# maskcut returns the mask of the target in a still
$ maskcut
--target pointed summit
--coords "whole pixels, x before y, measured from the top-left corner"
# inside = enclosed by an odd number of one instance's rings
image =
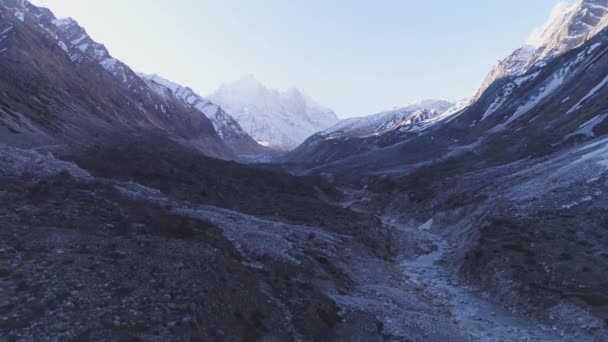
[[[254,74],[248,74],[243,76],[237,80],[227,84],[232,87],[249,88],[253,89],[258,88],[265,88],[263,84],[256,78]]]
[[[245,82],[256,83],[260,84],[260,83],[257,79],[253,73],[249,73],[242,76],[237,82]]]

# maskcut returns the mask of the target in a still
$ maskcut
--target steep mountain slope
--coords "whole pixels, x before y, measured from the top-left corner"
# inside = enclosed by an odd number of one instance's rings
[[[545,25],[538,33],[536,37],[532,36],[528,42],[539,48],[534,57],[536,60],[544,58],[548,56],[556,56],[579,46],[583,44],[595,34],[606,27],[603,19],[608,12],[608,1],[604,0],[579,0],[569,6],[565,6],[561,11],[553,14]],[[534,64],[534,60],[529,64]]]
[[[336,115],[333,111],[321,106],[295,88],[284,92],[280,92],[266,88],[252,76],[248,76],[235,82],[223,85],[209,96],[210,100],[218,104],[237,121],[245,131],[260,143],[278,149],[289,150],[296,147],[307,138],[313,134],[326,129],[338,122]]]
[[[2,52],[0,56],[0,84],[3,94],[0,98],[1,140],[19,146],[77,145],[90,144],[101,139],[106,139],[117,131],[127,131],[131,134],[141,134],[148,131],[160,131],[180,142],[192,146],[209,155],[224,158],[234,158],[233,154],[215,131],[212,124],[207,118],[175,96],[161,97],[156,93],[127,66],[111,57],[103,45],[94,42],[76,22],[70,19],[57,20],[49,10],[33,6],[28,1],[2,0],[0,4],[0,22],[2,26]]]
[[[247,134],[233,118],[224,111],[221,107],[202,97],[189,88],[182,86],[156,75],[137,74],[148,84],[148,86],[153,90],[162,98],[167,98],[166,94],[171,94],[181,99],[187,104],[206,116],[213,124],[215,130],[226,145],[232,149],[234,155],[241,156],[261,154],[268,151],[268,149],[260,145]]]

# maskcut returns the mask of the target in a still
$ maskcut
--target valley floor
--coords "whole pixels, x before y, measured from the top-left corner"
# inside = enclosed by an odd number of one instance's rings
[[[77,159],[82,166],[39,153],[0,146],[0,320],[0,337],[15,340],[183,340],[201,340],[438,341],[601,341],[602,329],[587,337],[505,308],[490,294],[471,286],[483,282],[462,282],[451,268],[459,252],[479,246],[460,246],[444,227],[446,220],[429,221],[421,225],[397,208],[374,205],[371,191],[346,190],[339,207],[329,196],[336,196],[331,189],[321,190],[321,183],[309,183],[293,178],[278,179],[276,174],[225,163],[218,166],[239,176],[234,179],[201,177],[203,170],[212,170],[214,161],[200,160],[201,170],[179,164],[193,160],[191,154],[166,153],[161,159],[167,164],[149,163],[148,157],[156,159],[157,154],[127,153],[122,160],[116,150],[90,161]],[[266,177],[265,181],[235,185],[236,180],[253,178],[248,176]],[[116,160],[121,162],[96,165],[95,160]],[[490,269],[485,260],[477,260],[481,270]],[[255,206],[260,199],[275,200]],[[495,268],[509,271],[507,264]]]
[[[385,215],[382,222],[391,229],[396,253],[394,258],[396,277],[401,280],[396,283],[386,282],[382,284],[364,285],[358,293],[359,298],[352,298],[343,301],[347,306],[352,305],[375,313],[382,317],[386,329],[394,336],[402,338],[411,338],[411,329],[404,329],[413,323],[411,313],[403,314],[404,307],[412,304],[407,300],[413,293],[419,298],[423,298],[431,311],[436,312],[432,316],[434,320],[425,319],[424,324],[429,324],[428,331],[444,332],[443,340],[490,341],[573,341],[578,339],[560,334],[544,324],[510,311],[486,298],[476,290],[452,280],[442,264],[442,259],[451,252],[452,247],[444,237],[432,231],[432,220],[420,226],[414,227],[390,215]],[[355,204],[357,200],[349,199],[343,203],[349,207]],[[441,316],[452,321],[449,325]],[[365,206],[358,206],[358,210],[364,210]],[[351,194],[355,191],[346,191]]]
[[[423,225],[419,227],[413,227],[389,218],[385,218],[385,223],[394,229],[397,234],[403,235],[408,239],[414,239],[425,246],[421,254],[413,258],[402,256],[397,259],[401,270],[408,279],[409,286],[421,289],[436,305],[445,307],[449,311],[463,335],[475,341],[556,341],[565,339],[565,335],[560,336],[548,327],[527,317],[520,316],[488,300],[471,288],[452,280],[441,264],[441,260],[450,252],[450,244],[446,239],[435,233],[429,231],[429,225]]]

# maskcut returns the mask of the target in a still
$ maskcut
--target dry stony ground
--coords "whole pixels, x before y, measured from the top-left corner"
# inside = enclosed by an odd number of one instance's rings
[[[423,178],[371,180],[368,190],[348,195],[343,205],[358,207],[358,213],[332,204],[340,198],[340,192],[320,179],[293,177],[265,168],[252,168],[206,158],[175,146],[144,142],[123,147],[99,146],[80,154],[62,154],[67,163],[52,156],[0,146],[0,330],[6,340],[321,340],[378,340],[447,341],[476,340],[474,336],[498,336],[486,323],[496,321],[505,337],[519,330],[511,324],[511,309],[520,317],[533,316],[563,340],[601,341],[606,335],[606,200],[606,171],[593,158],[577,164],[586,150],[515,163],[478,172],[442,178],[439,184]],[[414,229],[401,231],[364,212],[370,211]],[[467,320],[470,306],[497,308]],[[413,234],[436,237],[438,241],[412,238]],[[446,288],[454,300],[442,300]],[[466,283],[467,299],[459,299]],[[418,234],[419,226],[430,230]],[[433,225],[423,225],[432,217]]]
[[[441,263],[451,275],[451,280],[471,287],[487,298],[512,312],[541,322],[567,341],[608,341],[608,196],[608,169],[606,165],[608,142],[605,138],[539,158],[531,158],[500,166],[463,170],[462,165],[475,165],[480,162],[473,156],[469,159],[457,159],[433,165],[401,178],[378,178],[371,181],[368,188],[377,195],[367,199],[366,206],[397,215],[414,227],[428,223],[428,229],[449,243]]]
[[[95,169],[93,161],[75,158],[84,165],[88,162],[90,172],[51,156],[0,146],[0,323],[0,336],[8,341],[81,340],[157,341],[166,340],[317,340],[322,341],[345,340],[439,340],[458,335],[448,321],[439,329],[428,321],[444,322],[423,299],[400,288],[400,280],[392,280],[397,301],[392,304],[395,311],[404,306],[411,308],[399,318],[406,323],[399,330],[386,325],[385,317],[375,307],[383,303],[363,289],[385,284],[384,277],[394,276],[390,234],[376,218],[325,203],[336,194],[322,184],[308,188],[308,181],[278,178],[276,172],[228,167],[230,173],[246,172],[253,177],[246,180],[227,173],[210,184],[211,175],[187,176],[180,168],[179,156],[168,163],[152,164],[136,177],[147,186],[136,183],[134,177],[116,175],[102,179],[93,174],[111,171]],[[270,203],[291,202],[291,206],[279,206],[271,210],[256,203],[256,199],[270,199]],[[131,171],[127,158],[118,163],[116,169]],[[375,302],[373,311],[357,303]],[[207,166],[199,169],[213,169],[212,161],[206,160]],[[246,201],[237,200],[237,196],[248,196]],[[275,181],[255,182],[274,177]],[[150,154],[150,162],[159,156]],[[188,162],[197,164],[194,156]]]
[[[298,335],[322,338],[336,336],[341,325],[337,306],[314,285],[313,279],[325,280],[346,291],[349,283],[313,243],[317,237],[311,229],[298,244],[300,249],[286,251],[288,258],[282,259],[260,252],[253,260],[238,249],[237,243],[229,241],[220,227],[206,219],[204,214],[200,218],[176,213],[176,204],[156,192],[131,184],[94,179],[73,166],[34,155],[22,159],[18,150],[4,156],[0,192],[1,209],[0,320],[2,335],[10,340],[45,340],[58,338],[67,340],[98,339],[120,340],[124,339],[163,340],[169,338],[184,339],[233,339],[275,337],[282,340]],[[374,319],[367,317],[376,337],[381,335],[375,328]],[[29,165],[20,169],[15,167],[17,161]],[[230,214],[222,213],[223,218],[230,223]],[[57,164],[45,172],[46,163]],[[360,324],[352,329],[365,328]]]

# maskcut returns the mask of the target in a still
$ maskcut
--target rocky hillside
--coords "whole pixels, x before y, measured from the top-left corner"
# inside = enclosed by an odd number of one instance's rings
[[[0,280],[3,290],[0,296],[0,336],[17,340],[91,339],[194,340],[222,339],[237,340],[290,339],[298,335],[321,339],[349,339],[356,335],[379,341],[389,334],[375,317],[356,307],[337,304],[333,296],[347,296],[367,280],[351,272],[353,266],[359,264],[350,254],[362,256],[378,269],[390,270],[390,246],[387,232],[373,216],[353,212],[330,203],[338,194],[332,187],[313,178],[302,179],[275,172],[209,158],[159,135],[137,138],[126,135],[83,151],[57,155],[69,162],[31,151],[0,145],[1,199]],[[413,328],[411,334],[436,333]]]

